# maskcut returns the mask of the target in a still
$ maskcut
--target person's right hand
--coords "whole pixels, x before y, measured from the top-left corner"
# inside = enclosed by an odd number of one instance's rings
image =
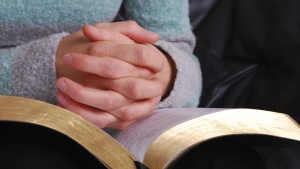
[[[159,100],[161,93],[161,85],[157,78],[153,78],[156,72],[160,72],[162,66],[160,53],[155,53],[151,54],[151,58],[147,57],[141,57],[139,52],[135,53],[134,51],[159,52],[153,46],[141,44],[136,45],[134,38],[129,39],[124,35],[105,26],[100,29],[106,41],[98,42],[94,46],[84,39],[78,37],[83,35],[76,33],[67,38],[65,42],[73,43],[77,41],[80,45],[74,46],[76,51],[82,53],[86,51],[92,53],[92,55],[82,55],[78,53],[73,53],[64,57],[63,61],[80,72],[74,73],[74,70],[66,71],[61,74],[70,75],[69,78],[62,78],[58,79],[57,85],[63,93],[58,93],[58,99],[62,106],[82,116],[91,121],[100,127],[112,127],[121,129],[153,110]],[[103,53],[109,57],[100,57],[99,53]],[[102,64],[110,67],[104,69]],[[108,62],[102,59],[113,59]],[[73,60],[70,65],[69,56]],[[138,67],[131,63],[139,63]],[[89,46],[87,51],[83,46]],[[112,49],[117,47],[120,51]],[[152,35],[150,39],[156,37]],[[124,56],[120,58],[120,54]]]

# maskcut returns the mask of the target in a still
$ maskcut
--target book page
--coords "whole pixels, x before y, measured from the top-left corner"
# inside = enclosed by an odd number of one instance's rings
[[[147,151],[144,159],[144,163],[151,168],[166,168],[187,150],[195,145],[213,138],[231,135],[247,135],[251,134],[262,135],[266,135],[300,141],[300,126],[286,114],[272,112],[268,111],[249,109],[229,109],[223,111],[195,118],[177,125],[163,133],[158,138],[154,140]]]
[[[181,123],[197,117],[213,113],[218,111],[225,110],[223,109],[218,109],[208,108],[210,109],[202,108],[170,108],[168,109],[162,109],[156,110],[145,118],[133,124],[126,129],[121,132],[115,133],[113,137],[126,147],[137,159],[138,161],[143,162],[144,156],[150,144],[161,134],[165,131]]]

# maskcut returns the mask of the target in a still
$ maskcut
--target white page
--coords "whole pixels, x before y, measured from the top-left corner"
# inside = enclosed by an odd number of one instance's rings
[[[115,133],[113,137],[126,147],[137,159],[138,161],[143,162],[144,156],[146,152],[152,141],[153,141],[161,134],[168,129],[181,123],[192,119],[201,116],[224,110],[225,109],[201,108],[170,108],[168,109],[162,109],[156,110],[147,117],[133,124],[126,129],[121,132]]]

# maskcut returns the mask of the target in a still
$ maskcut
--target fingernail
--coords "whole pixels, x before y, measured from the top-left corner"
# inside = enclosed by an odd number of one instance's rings
[[[95,33],[98,33],[99,31],[99,29],[91,25],[88,25],[91,31]]]
[[[62,91],[65,92],[67,91],[67,85],[64,80],[58,80],[57,84],[57,88]]]
[[[73,61],[73,57],[69,54],[66,54],[63,58],[64,63],[68,65],[71,65]]]
[[[59,103],[63,106],[65,106],[67,104],[67,100],[66,97],[62,94],[58,94],[57,99]]]
[[[161,99],[161,96],[160,96],[156,98],[156,102],[159,103]]]

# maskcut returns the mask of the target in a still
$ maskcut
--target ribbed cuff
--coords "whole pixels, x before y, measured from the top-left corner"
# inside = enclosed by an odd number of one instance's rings
[[[176,73],[176,77],[173,88],[168,97],[163,100],[158,104],[157,108],[178,107],[197,107],[199,102],[200,95],[202,88],[202,77],[200,69],[199,62],[195,56],[187,53],[173,45],[172,43],[164,41],[159,41],[156,45],[158,46],[171,56],[175,64],[177,72]]]
[[[13,83],[13,95],[35,99],[51,103],[55,103],[56,101],[55,94],[57,89],[55,88],[56,77],[55,60],[57,47],[64,36],[68,35],[68,33],[61,33],[52,35],[46,38],[33,41],[21,46],[17,47],[16,56],[14,60],[13,67],[13,75],[12,79]]]

